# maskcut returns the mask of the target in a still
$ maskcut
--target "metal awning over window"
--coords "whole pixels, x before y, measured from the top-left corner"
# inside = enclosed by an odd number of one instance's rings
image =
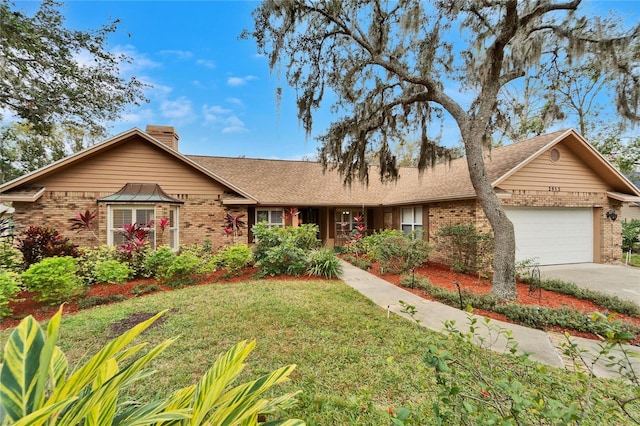
[[[148,183],[128,183],[114,194],[98,199],[98,201],[101,201],[113,203],[175,203],[184,204],[184,201],[169,196],[158,184]]]

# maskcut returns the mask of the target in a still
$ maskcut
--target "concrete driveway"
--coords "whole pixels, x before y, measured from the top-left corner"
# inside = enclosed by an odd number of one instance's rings
[[[540,266],[541,276],[544,279],[556,279],[569,282],[572,282],[581,287],[591,289],[603,293],[613,295],[625,300],[630,300],[640,305],[640,268],[635,268],[624,265],[609,265],[590,263],[584,263],[580,264],[556,265]]]

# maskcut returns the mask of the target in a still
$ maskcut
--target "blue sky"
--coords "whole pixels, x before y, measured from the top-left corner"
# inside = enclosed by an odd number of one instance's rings
[[[173,125],[180,136],[180,152],[191,154],[290,159],[315,156],[317,144],[313,136],[323,133],[330,123],[328,104],[314,117],[314,134],[307,138],[296,117],[295,94],[278,75],[270,72],[266,58],[258,56],[254,40],[239,40],[241,31],[252,27],[251,11],[258,5],[257,1],[85,1],[69,0],[62,7],[68,28],[91,29],[115,19],[121,20],[118,31],[109,37],[108,49],[125,53],[135,60],[122,68],[123,75],[134,75],[140,80],[153,86],[145,91],[150,103],[128,109],[120,121],[111,125],[110,134],[116,134],[134,127],[144,129],[147,124]],[[611,9],[631,11],[638,17],[640,0],[622,1],[594,1],[585,4],[601,11]],[[277,87],[284,87],[282,101],[278,109],[275,92]],[[34,8],[37,3],[17,1],[17,8]],[[458,139],[453,131],[449,139]]]

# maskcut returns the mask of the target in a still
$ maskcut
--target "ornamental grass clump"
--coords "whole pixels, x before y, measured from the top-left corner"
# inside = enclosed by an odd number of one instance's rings
[[[334,253],[332,249],[325,247],[309,252],[307,260],[307,274],[311,276],[324,277],[322,278],[330,279],[338,277],[342,271],[342,266],[338,257]]]

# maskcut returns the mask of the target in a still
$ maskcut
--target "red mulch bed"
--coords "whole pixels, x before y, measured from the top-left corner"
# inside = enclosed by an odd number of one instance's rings
[[[448,266],[432,262],[428,262],[424,267],[416,268],[415,275],[428,278],[433,285],[439,286],[451,291],[458,292],[454,282],[459,283],[461,289],[475,294],[485,294],[491,291],[491,281],[485,278],[453,272]],[[571,296],[545,290],[538,290],[533,294],[529,294],[530,285],[520,282],[516,283],[518,296],[515,302],[522,305],[532,305],[553,308],[567,307],[575,309],[586,314],[605,311],[607,310],[591,302]],[[381,274],[375,262],[369,272],[395,285],[400,287],[400,275],[388,274]],[[588,333],[554,327],[551,331],[562,332],[566,331],[575,336],[599,340],[598,336]],[[504,315],[474,308],[474,313],[494,319],[509,322]],[[640,327],[640,319],[619,314],[616,318]],[[430,295],[419,289],[403,288],[428,300],[437,300]],[[631,343],[640,345],[640,336]]]
[[[461,289],[478,294],[488,293],[491,288],[491,282],[484,278],[453,272],[447,266],[429,261],[426,266],[415,270],[416,275],[427,277],[432,284],[440,286],[452,291],[457,291],[454,282],[459,283]],[[597,311],[601,312],[606,310],[590,302],[570,296],[544,290],[540,293],[529,295],[529,285],[518,282],[517,287],[518,297],[516,302],[520,304],[541,306],[555,308],[566,306],[588,314]],[[11,318],[6,318],[0,322],[0,329],[15,327],[22,318],[32,314],[37,321],[49,319],[58,309],[58,305],[54,306],[44,303],[35,302],[29,292],[22,292],[18,297],[23,300],[9,304],[13,311]],[[119,294],[127,298],[137,297],[130,292],[135,286],[157,284],[154,279],[144,279],[127,282],[123,284],[100,284],[89,286],[87,296],[107,296]],[[234,283],[252,279],[257,272],[257,268],[247,268],[241,276],[224,277],[224,271],[219,271],[203,278],[199,284],[206,284],[214,282],[223,283]],[[380,274],[377,264],[373,264],[370,272],[395,285],[400,286],[400,275],[386,274]],[[503,315],[492,312],[474,309],[474,313],[503,321],[508,321]],[[291,280],[321,280],[322,278],[305,276],[299,277],[278,276],[273,278],[269,277],[264,279]],[[561,332],[568,331],[571,335],[595,339],[599,338],[594,335],[577,331],[556,328],[552,330]],[[80,310],[76,302],[64,304],[64,314],[70,314]],[[404,289],[429,300],[436,300],[420,289]],[[640,319],[619,315],[619,319],[630,322],[640,327]],[[159,291],[172,291],[171,287],[159,286]],[[632,343],[640,345],[640,336]]]

